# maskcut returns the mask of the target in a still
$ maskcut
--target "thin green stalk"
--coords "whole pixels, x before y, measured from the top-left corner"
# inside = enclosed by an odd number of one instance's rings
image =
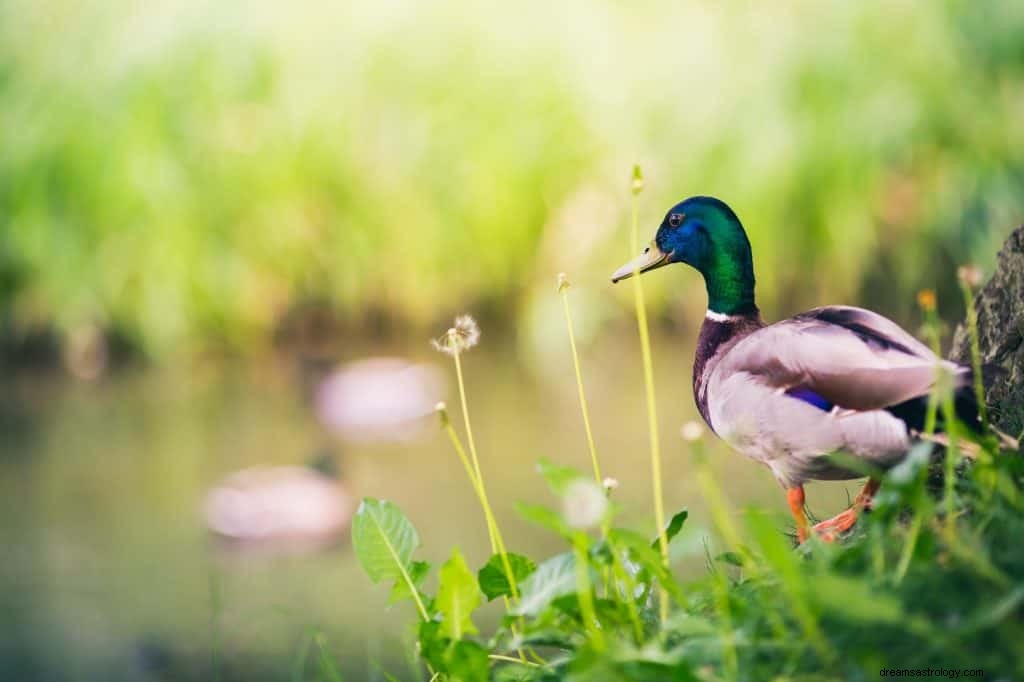
[[[468,443],[473,465],[475,482],[479,498],[485,514],[492,540],[492,550],[500,554],[514,600],[518,598],[518,588],[507,557],[507,552],[497,523],[488,499],[477,453],[469,416],[463,373],[459,352],[453,355],[455,365],[461,404]]]
[[[923,517],[921,513],[915,510],[911,521],[906,543],[905,544],[895,574],[895,584],[899,585],[904,578],[909,567],[923,523]]]
[[[574,327],[571,315],[567,292],[569,287],[568,281],[563,274],[559,276],[559,291],[561,295],[576,378],[579,399],[585,431],[595,477],[597,484],[602,486],[603,480],[599,465],[589,417],[589,413],[584,389],[581,369],[574,332]]]
[[[488,659],[493,661],[508,662],[531,667],[543,667],[542,665],[534,662],[526,661],[521,661],[520,659],[496,654],[489,654]]]
[[[713,583],[716,609],[720,616],[723,642],[723,649],[728,679],[734,680],[738,679],[739,666],[730,608],[727,580],[726,576],[719,571],[712,579]]]
[[[508,556],[505,544],[479,481],[475,475],[460,439],[451,423],[446,409],[443,404],[439,404],[439,412],[443,428],[449,437],[483,509],[487,525],[491,552],[499,555],[513,598],[518,601],[519,595],[517,583]],[[524,652],[520,648],[517,653],[521,662],[526,663]],[[504,600],[506,611],[510,610],[511,606],[509,598],[505,595]],[[513,624],[510,629],[516,634],[516,628]]]
[[[954,543],[956,531],[955,514],[955,471],[956,459],[959,453],[958,444],[958,425],[953,398],[953,391],[951,386],[945,384],[942,388],[942,404],[948,442],[946,448],[944,460],[944,500],[946,511],[946,521],[945,525],[948,542]]]
[[[937,304],[933,290],[923,290],[918,293],[917,300],[925,318],[924,333],[934,354],[938,357],[941,353],[939,334],[939,323],[936,314]],[[924,520],[919,505],[915,505],[906,542],[897,565],[894,582],[899,585],[904,578],[911,562]],[[935,434],[939,401],[938,382],[937,376],[936,384],[929,394],[925,423],[925,436],[930,437]]]
[[[478,481],[475,476],[462,443],[446,415],[443,412],[442,425],[452,443],[455,450],[477,495],[483,509],[488,529],[490,544],[492,553],[497,553],[501,558],[506,577],[509,581],[510,589],[514,598],[518,600],[518,589],[510,563],[507,557],[505,545],[490,508],[487,504]]]
[[[662,471],[652,356],[642,279],[637,272],[633,275],[634,300],[642,353],[651,455],[652,484],[654,501],[655,519],[663,564],[668,568],[669,564],[668,540],[665,531],[666,527],[662,483]],[[634,165],[631,206],[631,253],[638,253],[638,218],[637,197],[643,187],[643,180],[640,167]],[[665,588],[659,585],[659,612],[661,623],[666,624],[668,617],[668,596]]]
[[[596,651],[604,651],[605,647],[604,636],[599,624],[594,604],[590,576],[590,567],[586,543],[586,536],[581,532],[576,532],[573,537],[573,547],[575,555],[575,566],[578,600],[585,629]]]
[[[702,442],[698,439],[690,440],[688,437],[694,462],[694,472],[703,495],[706,500],[714,522],[719,531],[730,547],[738,553],[745,569],[754,576],[763,572],[742,542],[740,535],[728,512],[729,506],[708,465]],[[777,612],[769,610],[767,615],[776,634],[781,639],[786,639],[786,626]],[[827,648],[822,645],[819,637],[815,637],[816,629],[805,617],[801,622],[810,638],[820,652],[827,653]],[[794,612],[798,615],[804,611],[802,603],[794,605]]]
[[[485,488],[476,448],[469,415],[463,374],[460,355],[457,351],[453,356],[457,377],[461,405],[466,433],[475,474],[476,481],[480,489],[483,503],[487,506]]]
[[[974,388],[980,418],[985,432],[987,432],[989,424],[985,396],[985,392],[982,375],[982,363],[977,322],[977,314],[971,284],[966,276],[961,276],[959,280],[965,303],[967,329],[969,337]]]

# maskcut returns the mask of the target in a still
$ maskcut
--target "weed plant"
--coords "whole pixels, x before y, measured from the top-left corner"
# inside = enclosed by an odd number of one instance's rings
[[[457,548],[439,569],[437,593],[427,594],[421,585],[432,567],[414,557],[421,540],[413,525],[392,502],[365,498],[353,522],[355,550],[371,580],[392,582],[391,602],[413,601],[418,619],[416,648],[427,680],[877,680],[882,670],[929,670],[932,677],[952,677],[955,671],[982,671],[985,679],[1024,679],[1024,542],[1024,459],[991,430],[976,436],[955,421],[949,382],[937,380],[929,411],[929,433],[941,417],[949,447],[943,450],[930,438],[912,447],[904,461],[888,472],[862,471],[885,478],[873,508],[842,541],[829,545],[814,537],[798,547],[762,510],[747,510],[741,529],[731,520],[725,495],[704,459],[702,428],[692,423],[682,429],[696,476],[726,551],[708,558],[706,575],[684,585],[668,567],[668,546],[684,526],[688,513],[682,509],[649,534],[618,526],[613,482],[602,479],[592,438],[564,280],[558,289],[565,305],[589,450],[596,480],[562,464],[541,459],[537,469],[562,508],[520,504],[517,510],[525,520],[564,540],[564,552],[538,560],[505,549],[488,504],[466,410],[461,371],[458,323],[438,344],[455,359],[472,462],[442,406],[440,415],[484,512],[495,555],[474,572]],[[495,631],[481,634],[473,618],[485,600],[505,599],[505,613]],[[924,291],[918,300],[925,313],[925,335],[935,342],[938,328],[934,294]],[[937,492],[929,487],[929,466],[937,457],[944,480]],[[656,441],[652,441],[655,507],[658,511],[660,486]],[[642,290],[636,290],[641,339],[644,328]],[[970,280],[959,278],[969,300]],[[648,384],[653,430],[653,388]],[[649,349],[644,348],[645,368],[649,369]]]

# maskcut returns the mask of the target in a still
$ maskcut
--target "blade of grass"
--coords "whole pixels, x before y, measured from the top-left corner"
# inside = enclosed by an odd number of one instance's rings
[[[663,495],[660,445],[651,347],[642,278],[635,272],[633,277],[634,301],[642,354],[651,456],[652,489],[654,501],[655,520],[659,537],[659,547],[665,568],[669,566],[668,542],[665,533],[665,516]],[[643,176],[639,165],[634,165],[631,192],[631,234],[630,251],[632,255],[639,251],[638,238],[638,217],[637,198],[643,187]],[[668,621],[668,596],[663,587],[659,587],[659,614],[662,625]]]

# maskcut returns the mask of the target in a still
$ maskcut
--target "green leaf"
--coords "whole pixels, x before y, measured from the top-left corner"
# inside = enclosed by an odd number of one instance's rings
[[[451,680],[462,682],[482,682],[488,680],[489,670],[489,663],[487,651],[479,644],[468,640],[455,642],[445,657],[447,672]]]
[[[487,597],[489,601],[501,596],[511,595],[511,589],[505,571],[504,563],[500,554],[494,554],[478,572],[478,581],[480,589]],[[528,558],[520,554],[508,553],[507,558],[515,581],[518,587],[532,573],[536,570],[536,564]]]
[[[630,558],[641,566],[642,572],[654,577],[676,602],[682,605],[686,601],[681,587],[665,564],[659,552],[650,546],[646,538],[635,532],[623,529],[612,529],[608,535],[615,546],[626,548],[630,554]]]
[[[517,511],[525,520],[563,535],[567,535],[569,530],[562,518],[559,514],[545,507],[538,505],[520,503],[516,505]]]
[[[539,472],[543,477],[554,494],[561,496],[569,485],[574,481],[585,477],[579,471],[571,467],[557,464],[546,458],[542,458],[538,461],[537,468]]]
[[[743,557],[736,552],[728,551],[715,556],[715,560],[734,566],[742,568],[744,565]]]
[[[366,573],[375,584],[386,579],[405,580],[410,567],[412,553],[419,545],[419,536],[410,522],[393,503],[364,497],[353,520],[352,533],[354,550]]]
[[[666,526],[665,533],[667,542],[671,542],[673,538],[677,536],[682,529],[688,517],[688,510],[684,509],[674,515]],[[652,549],[659,549],[660,537],[655,539],[651,544]]]
[[[410,566],[408,572],[409,578],[418,591],[430,569],[430,563],[422,561],[413,561]],[[412,593],[409,584],[403,580],[399,580],[394,583],[389,600],[389,604],[393,604],[403,600],[412,598]]]
[[[445,665],[444,659],[450,640],[441,636],[440,631],[441,624],[435,620],[421,621],[418,630],[418,641],[420,654],[426,662],[436,669],[442,669]]]
[[[564,595],[573,593],[576,589],[575,561],[573,553],[564,553],[555,556],[541,563],[537,568],[520,586],[520,603],[516,612],[518,615],[534,616],[540,613],[555,599]]]
[[[463,557],[456,547],[453,551],[451,558],[441,566],[439,574],[439,586],[435,606],[442,614],[440,634],[454,640],[461,640],[464,634],[473,634],[478,632],[471,619],[471,613],[481,602],[479,588],[475,577],[468,567]]]

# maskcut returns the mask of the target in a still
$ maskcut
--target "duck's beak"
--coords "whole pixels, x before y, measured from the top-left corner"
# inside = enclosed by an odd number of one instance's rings
[[[663,253],[653,240],[650,245],[646,248],[640,256],[626,264],[614,272],[611,279],[613,283],[626,279],[634,275],[658,268],[668,264],[670,254]]]

